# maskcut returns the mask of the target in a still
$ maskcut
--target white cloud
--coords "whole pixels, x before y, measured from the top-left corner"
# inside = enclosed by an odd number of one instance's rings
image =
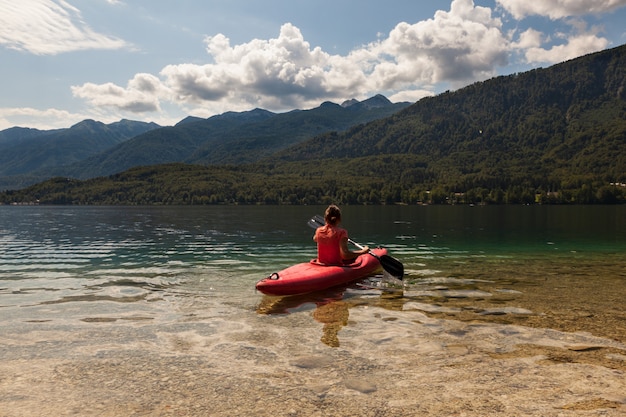
[[[582,16],[593,14],[604,14],[619,8],[626,6],[626,0],[545,0],[539,1],[517,0],[495,0],[499,5],[516,19],[521,20],[528,16],[536,15],[547,17],[553,20],[561,20],[572,28],[569,33],[557,32],[546,35],[532,28],[520,34],[518,41],[512,44],[513,48],[521,51],[527,63],[533,64],[542,63],[552,64],[571,59],[607,48],[610,44],[606,38],[599,36],[600,28],[588,28]],[[546,43],[550,46],[542,46]]]
[[[151,76],[149,88],[137,87],[137,76],[123,88],[110,83],[99,85],[89,83],[71,88],[75,96],[85,99],[95,106],[131,107],[137,111],[157,111],[159,100],[168,101],[189,108],[200,107],[205,114],[207,108],[235,110],[257,106],[272,109],[289,109],[308,105],[317,106],[320,100],[343,99],[359,93],[365,82],[365,76],[357,64],[352,62],[352,58],[329,55],[318,47],[312,48],[304,39],[299,29],[291,24],[282,25],[278,38],[266,40],[254,39],[249,42],[233,46],[222,33],[205,39],[207,50],[213,62],[204,65],[190,64],[167,65],[160,72],[161,79]],[[142,74],[140,78],[145,81],[149,74]]]
[[[531,28],[520,34],[518,42],[514,43],[514,47],[520,49],[524,49],[537,48],[541,46],[542,42],[542,38],[543,36],[541,32]]]
[[[74,96],[85,99],[93,105],[97,107],[112,107],[135,113],[155,112],[160,111],[159,98],[167,93],[167,89],[163,86],[158,78],[150,74],[146,74],[140,73],[127,83],[126,88],[120,87],[112,83],[108,83],[99,85],[92,83],[87,83],[80,86],[71,86]]]
[[[568,38],[566,44],[555,45],[548,49],[537,47],[530,47],[525,50],[525,56],[528,63],[556,63],[561,62],[604,49],[608,47],[608,42],[606,39],[599,37],[592,33],[587,33]]]
[[[380,62],[376,64],[372,74],[377,80],[377,86],[382,89],[396,88],[418,83],[430,83],[449,82],[461,84],[495,75],[496,67],[506,65],[509,48],[509,42],[502,32],[502,24],[500,19],[492,17],[490,9],[485,7],[475,7],[472,0],[453,0],[450,12],[438,11],[433,18],[413,24],[401,23],[394,28],[387,39],[379,42],[373,49]]]
[[[398,93],[392,95],[387,98],[394,103],[401,102],[415,102],[425,97],[435,96],[433,92],[429,90],[405,90]]]
[[[609,44],[608,39],[598,36],[599,28],[593,28],[588,29],[586,24],[583,20],[577,19],[569,19],[566,23],[573,28],[571,33],[555,32],[550,37],[532,28],[520,34],[518,42],[512,43],[513,48],[521,51],[527,63],[533,64],[544,63],[554,64],[568,60],[607,48]],[[551,47],[546,47],[542,46],[550,40]]]
[[[496,0],[497,3],[519,20],[532,15],[546,16],[554,20],[567,17],[578,16],[589,14],[600,14],[609,12],[618,8],[626,6],[626,0],[522,0]]]
[[[0,44],[12,49],[28,52],[39,55],[52,55],[71,51],[93,49],[118,49],[128,46],[123,40],[95,32],[83,21],[80,11],[64,0],[0,0]]]
[[[89,117],[79,114],[75,114],[65,110],[53,109],[49,109],[41,110],[28,107],[20,108],[0,108],[0,131],[13,126],[22,126],[33,127],[33,120],[37,120],[36,127],[40,129],[46,129],[65,128]]]
[[[267,40],[257,39],[233,46],[225,35],[219,34],[205,38],[206,48],[212,62],[202,65],[188,63],[165,66],[158,76],[150,79],[150,89],[135,86],[138,76],[125,87],[108,84],[96,85],[90,83],[72,88],[75,96],[83,98],[96,106],[109,106],[137,111],[156,111],[160,102],[172,102],[194,114],[222,110],[238,110],[261,107],[276,111],[317,106],[323,100],[342,101],[347,98],[365,98],[382,92],[392,97],[417,99],[433,93],[434,83],[445,82],[459,85],[495,75],[497,66],[506,65],[510,42],[503,34],[501,20],[492,16],[490,8],[475,7],[472,0],[453,0],[450,12],[438,11],[434,18],[414,24],[400,23],[391,32],[388,37],[355,50],[345,56],[328,54],[319,47],[311,47],[297,27],[289,23],[283,25],[277,38]],[[140,76],[145,81],[147,73]]]

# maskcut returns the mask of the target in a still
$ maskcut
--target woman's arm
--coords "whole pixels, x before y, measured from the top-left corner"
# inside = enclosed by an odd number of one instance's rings
[[[315,231],[313,238],[314,241],[317,242],[317,238],[318,232],[320,228],[318,227]]]
[[[351,259],[355,258],[360,255],[368,253],[370,249],[368,246],[364,246],[362,250],[352,251],[348,248],[348,237],[343,237],[340,242],[340,247],[341,255],[343,259]]]

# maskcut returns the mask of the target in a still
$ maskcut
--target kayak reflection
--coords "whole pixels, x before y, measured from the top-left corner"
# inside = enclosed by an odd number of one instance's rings
[[[314,319],[323,324],[323,333],[321,340],[323,343],[331,347],[338,347],[340,346],[338,334],[342,327],[347,326],[349,315],[349,303],[342,301],[334,301],[327,304],[319,305],[317,307],[312,314]]]
[[[321,291],[298,295],[281,297],[264,295],[257,308],[257,313],[266,315],[281,314],[290,314],[314,309],[311,314],[314,319],[323,325],[321,341],[331,347],[340,347],[338,334],[341,329],[348,324],[349,314],[349,308],[363,304],[363,300],[359,297],[346,296],[346,291],[351,290],[357,293],[371,291],[371,287],[363,286],[363,284],[354,284],[349,286],[340,286]],[[379,291],[382,299],[389,295],[384,291]],[[392,295],[402,297],[396,292]]]
[[[312,317],[317,321],[323,324],[323,333],[321,339],[322,342],[331,347],[339,347],[339,343],[338,332],[348,323],[349,311],[349,303],[343,300],[344,293],[346,289],[345,285],[326,290],[317,292],[293,296],[277,297],[264,295],[257,309],[257,313],[262,314],[288,314],[307,310],[314,307]]]

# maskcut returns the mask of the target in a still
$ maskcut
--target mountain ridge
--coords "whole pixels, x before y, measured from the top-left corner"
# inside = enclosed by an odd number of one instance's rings
[[[180,162],[207,164],[251,162],[274,151],[328,130],[343,130],[355,124],[383,117],[409,105],[411,103],[392,103],[381,95],[353,104],[352,113],[345,113],[342,120],[337,116],[332,116],[327,113],[345,112],[342,107],[333,103],[329,106],[325,103],[313,109],[276,113],[260,108],[239,112],[230,111],[204,119],[189,115],[173,126],[159,126],[153,123],[135,122],[125,119],[106,125],[98,121],[87,119],[77,123],[69,128],[44,131],[27,128],[10,128],[0,132],[0,152],[5,146],[20,145],[5,156],[0,162],[5,162],[4,169],[0,169],[0,189],[21,188],[57,175],[84,179],[116,173],[136,166]],[[87,135],[91,132],[100,136],[89,138],[100,143],[89,143],[88,150],[74,140],[70,153],[55,153],[48,147],[40,148],[40,144],[33,141],[46,137],[50,142],[57,141],[57,145],[65,146],[60,139],[64,134]],[[108,140],[101,137],[105,128],[115,131]],[[147,127],[141,131],[131,131],[138,125]],[[56,156],[46,159],[45,153]],[[271,124],[274,117],[277,125]],[[29,158],[24,155],[39,155]]]
[[[326,131],[344,130],[356,124],[387,116],[409,105],[409,103],[392,103],[381,96],[361,107],[344,108],[336,104],[324,103],[317,108],[278,113],[258,108],[241,112],[230,111],[204,119],[187,118],[175,125],[151,129],[101,151],[64,165],[59,164],[34,172],[37,178],[47,178],[61,176],[84,179],[113,174],[137,166],[182,162],[198,164],[248,163]],[[84,121],[76,125],[75,129],[93,125],[95,121]]]

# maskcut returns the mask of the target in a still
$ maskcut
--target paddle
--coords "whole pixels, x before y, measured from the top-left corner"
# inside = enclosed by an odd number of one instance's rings
[[[402,280],[404,273],[404,267],[402,263],[398,260],[388,255],[379,256],[374,253],[370,250],[368,253],[378,259],[381,264],[382,268],[388,273],[394,277],[398,279]],[[307,222],[308,226],[314,229],[326,225],[323,217],[319,215],[316,215]],[[363,249],[363,246],[357,243],[351,239],[348,239],[349,242],[360,249]]]

